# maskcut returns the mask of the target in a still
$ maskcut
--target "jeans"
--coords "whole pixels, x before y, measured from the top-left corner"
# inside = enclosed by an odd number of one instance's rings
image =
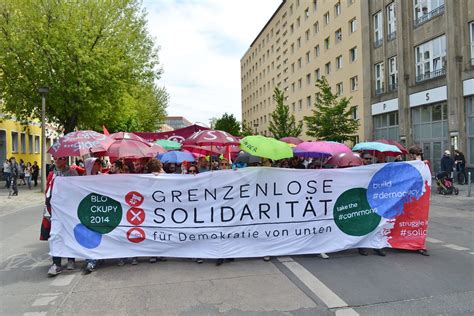
[[[25,179],[29,189],[31,189],[31,176],[25,176]]]
[[[4,179],[6,183],[6,188],[9,188],[10,186],[11,177],[11,173],[7,172],[4,172],[3,175]]]
[[[55,264],[59,267],[61,267],[61,261],[62,257],[52,257],[53,264]],[[75,259],[73,258],[68,258],[68,260],[71,260],[75,261]]]

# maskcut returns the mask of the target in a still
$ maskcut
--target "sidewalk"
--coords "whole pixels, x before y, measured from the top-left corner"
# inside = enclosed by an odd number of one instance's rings
[[[13,213],[25,208],[40,205],[44,202],[44,195],[41,191],[41,187],[39,182],[37,187],[32,186],[30,191],[26,185],[18,185],[18,196],[13,196],[10,198],[8,198],[9,193],[9,189],[6,189],[2,182],[2,186],[0,189],[0,217],[9,214]]]
[[[437,193],[437,187],[436,180],[433,179],[431,190],[431,203],[436,205],[450,208],[454,208],[465,211],[469,211],[474,212],[474,184],[471,184],[471,197],[468,197],[468,185],[460,185],[455,182],[454,185],[459,191],[459,195],[443,195]]]

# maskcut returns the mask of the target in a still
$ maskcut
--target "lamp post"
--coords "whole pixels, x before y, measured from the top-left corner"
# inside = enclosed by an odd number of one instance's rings
[[[45,165],[46,167],[46,149],[45,116],[46,100],[46,96],[49,91],[49,87],[41,87],[37,90],[42,96],[42,101],[41,124],[41,128],[42,126],[41,135],[41,192],[45,192],[46,184],[46,170]]]

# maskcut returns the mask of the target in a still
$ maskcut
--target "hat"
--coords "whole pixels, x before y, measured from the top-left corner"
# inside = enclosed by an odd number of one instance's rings
[[[445,150],[444,154],[447,155],[451,155],[450,151],[449,150]]]

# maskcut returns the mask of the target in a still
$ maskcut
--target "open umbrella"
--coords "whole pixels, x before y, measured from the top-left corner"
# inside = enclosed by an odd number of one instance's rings
[[[251,164],[259,163],[263,160],[262,159],[261,157],[254,156],[246,152],[240,152],[237,156],[235,160],[235,163],[244,163],[248,165]]]
[[[112,138],[116,140],[120,140],[124,139],[129,140],[133,140],[142,142],[146,144],[148,144],[146,140],[139,136],[133,133],[123,132],[119,132],[108,135]]]
[[[301,143],[294,148],[294,152],[295,156],[303,157],[308,158],[323,158],[331,156],[337,153],[345,152],[349,153],[351,152],[350,148],[345,145],[341,143],[329,141],[310,141]]]
[[[240,142],[238,138],[224,131],[216,130],[202,130],[195,133],[189,137],[184,141],[183,145],[211,146],[222,146],[239,145]]]
[[[408,150],[402,145],[398,142],[393,140],[381,139],[374,141],[377,142],[392,145],[396,146],[401,152],[402,155],[406,155],[408,152]]]
[[[287,143],[271,138],[259,135],[254,136],[248,136],[242,139],[240,143],[240,148],[244,151],[249,153],[255,156],[266,158],[274,160],[278,160],[293,157],[293,152],[291,148]]]
[[[338,153],[332,156],[327,160],[326,165],[327,165],[339,168],[351,167],[356,166],[360,166],[364,164],[362,159],[357,153],[349,152],[351,153],[344,152],[342,153]]]
[[[163,139],[155,141],[157,142],[154,143],[157,144],[163,147],[164,149],[169,150],[179,150],[182,146],[179,142]]]
[[[279,140],[289,144],[298,145],[304,141],[296,137],[284,137]]]
[[[195,159],[192,154],[188,152],[170,151],[163,154],[157,156],[157,160],[158,159],[163,163],[181,163],[184,161],[192,162],[196,160]]]
[[[374,155],[381,153],[387,156],[397,156],[403,153],[401,151],[397,146],[382,143],[378,142],[363,142],[355,145],[352,149],[352,151],[363,151],[370,152]]]
[[[86,130],[84,131],[71,132],[61,137],[49,148],[48,152],[54,157],[77,156],[81,156],[89,154],[93,151],[106,151],[110,147],[114,140],[108,136],[94,131]]]
[[[184,150],[197,154],[201,156],[215,155],[219,155],[224,153],[224,148],[221,148],[209,146],[203,146],[189,145],[185,145],[181,148]]]
[[[157,152],[150,144],[135,140],[131,139],[116,139],[113,143],[105,153],[98,153],[98,155],[102,155],[109,156],[111,159],[113,161],[120,158],[131,159],[135,159],[144,158],[148,157],[151,158],[156,156]]]

